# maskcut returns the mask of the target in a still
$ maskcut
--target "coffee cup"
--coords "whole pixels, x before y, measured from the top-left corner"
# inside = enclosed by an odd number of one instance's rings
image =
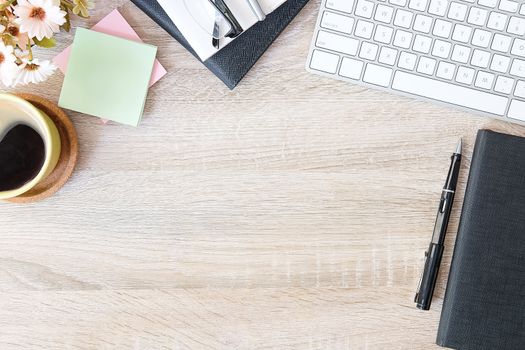
[[[51,174],[57,165],[61,150],[60,136],[56,126],[46,114],[25,100],[11,94],[0,93],[0,200],[10,199],[22,195],[30,190]]]

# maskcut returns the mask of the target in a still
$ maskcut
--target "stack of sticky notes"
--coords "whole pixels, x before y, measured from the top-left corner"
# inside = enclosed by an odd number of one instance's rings
[[[137,126],[141,120],[149,86],[153,76],[157,47],[90,30],[78,28],[75,37],[67,63],[67,68],[58,106],[128,125]]]

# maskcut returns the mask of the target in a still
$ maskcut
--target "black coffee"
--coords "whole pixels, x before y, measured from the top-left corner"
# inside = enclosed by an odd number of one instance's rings
[[[0,140],[0,191],[7,191],[17,189],[21,187],[36,177],[42,168],[45,161],[46,154],[44,141],[39,133],[32,128],[26,125],[19,124],[10,129],[2,140]]]

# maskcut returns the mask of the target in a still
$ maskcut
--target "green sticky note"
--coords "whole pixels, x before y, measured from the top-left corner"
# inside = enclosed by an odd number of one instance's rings
[[[75,37],[58,106],[127,125],[137,126],[141,120],[157,50],[154,46],[127,40],[78,27]]]

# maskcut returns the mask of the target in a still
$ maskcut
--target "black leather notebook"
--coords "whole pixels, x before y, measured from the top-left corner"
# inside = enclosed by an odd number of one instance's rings
[[[306,4],[310,0],[287,0],[283,5],[267,16],[266,20],[258,23],[253,26],[235,40],[203,63],[212,72],[227,85],[230,89],[234,89],[241,80],[279,35],[295,17]],[[142,10],[173,37],[178,41],[198,59],[196,54],[177,28],[156,0],[132,0],[132,2]]]
[[[437,344],[455,349],[496,350],[516,350],[525,349],[525,139],[481,129],[477,136],[465,198],[437,337]]]

